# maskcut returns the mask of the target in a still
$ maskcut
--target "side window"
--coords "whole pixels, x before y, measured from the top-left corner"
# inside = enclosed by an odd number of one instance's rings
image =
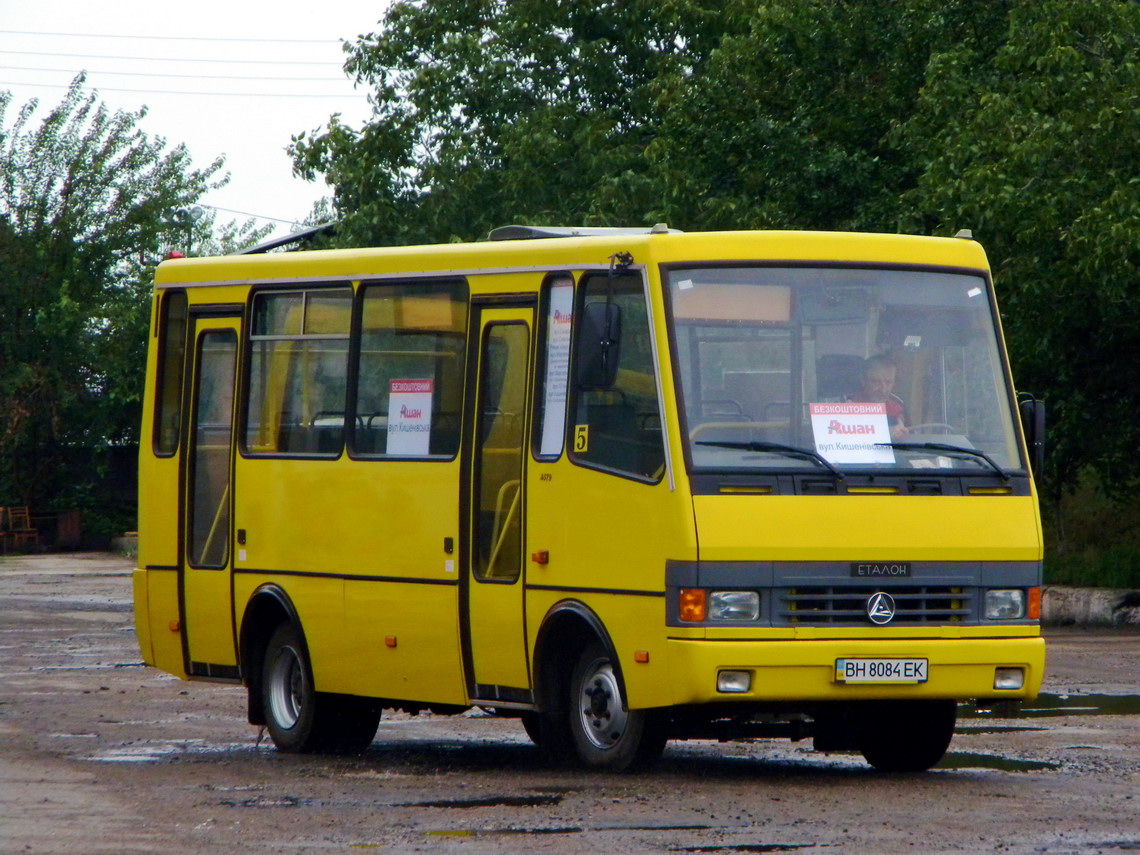
[[[191,566],[219,568],[226,565],[229,553],[231,456],[234,372],[237,348],[237,335],[231,330],[206,330],[199,338],[195,372],[194,405],[188,450],[190,494],[188,502],[188,559]]]
[[[256,292],[253,302],[250,338],[250,359],[244,449],[249,454],[294,454],[338,456],[344,445],[349,337],[353,290],[346,288]]]
[[[163,296],[160,306],[158,333],[158,367],[153,435],[153,447],[155,454],[162,456],[173,455],[177,450],[181,425],[182,383],[186,346],[187,298],[184,291],[170,291]]]
[[[577,463],[607,469],[655,481],[664,474],[664,451],[651,335],[642,279],[637,274],[612,277],[598,273],[583,280],[575,350],[575,392],[571,459]],[[607,315],[612,319],[609,330],[599,333],[599,326],[590,319]],[[600,340],[608,340],[604,353],[598,350]]]
[[[432,282],[368,284],[363,290],[359,355],[356,374],[355,409],[351,449],[354,456],[401,458],[453,458],[459,450],[468,318],[468,295],[465,280]]]
[[[568,396],[574,289],[573,278],[568,274],[556,274],[548,278],[544,286],[544,316],[541,347],[543,364],[541,376],[543,381],[537,403],[536,434],[536,456],[542,459],[556,459],[563,451]]]

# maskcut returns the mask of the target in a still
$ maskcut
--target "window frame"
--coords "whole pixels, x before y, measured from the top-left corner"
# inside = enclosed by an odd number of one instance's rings
[[[657,485],[668,477],[671,483],[668,436],[662,398],[663,388],[661,376],[661,350],[654,331],[653,307],[649,286],[647,271],[641,264],[628,269],[607,271],[589,270],[582,274],[575,286],[574,304],[574,317],[576,321],[582,317],[591,279],[603,280],[610,275],[629,277],[635,276],[640,280],[644,314],[649,330],[648,346],[650,350],[655,391],[653,396],[660,425],[660,442],[662,461],[660,472],[656,477],[600,464],[583,458],[574,449],[572,427],[576,425],[578,408],[583,391],[577,382],[580,326],[576,323],[572,335],[564,452],[574,465],[647,485]],[[627,326],[623,320],[622,339],[628,335]]]
[[[350,337],[349,363],[347,377],[346,425],[351,424],[353,429],[346,431],[345,452],[353,461],[380,462],[408,462],[453,463],[463,451],[462,430],[467,391],[465,387],[470,346],[472,317],[472,293],[468,277],[449,275],[434,277],[408,277],[375,279],[363,278],[356,282]],[[455,351],[461,360],[457,374],[460,383],[459,436],[454,452],[449,455],[395,455],[360,450],[357,441],[357,425],[360,367],[364,337],[364,303],[370,289],[382,290],[410,285],[415,286],[435,285],[442,288],[459,286],[463,293],[461,299],[453,302],[464,306],[464,316],[462,345]]]
[[[673,271],[691,269],[768,268],[889,271],[944,274],[975,277],[983,283],[988,312],[992,323],[998,363],[995,367],[1005,393],[1010,415],[1017,461],[1005,470],[1014,485],[1013,493],[1020,495],[1027,489],[1021,482],[1028,474],[1024,432],[1019,418],[1005,338],[1002,332],[992,277],[989,270],[979,268],[896,262],[852,262],[819,260],[767,259],[735,260],[699,260],[662,263],[658,265],[666,322],[667,346],[672,368],[674,399],[677,403],[678,422],[684,463],[691,482],[716,482],[723,478],[763,480],[774,483],[785,476],[795,478],[820,476],[820,469],[807,462],[800,466],[758,467],[754,470],[698,468],[693,465],[691,444],[685,439],[690,431],[685,410],[677,326],[675,322],[670,277]],[[882,479],[893,478],[905,480],[924,477],[945,481],[963,478],[981,483],[992,477],[993,473],[987,468],[943,470],[875,470],[847,467],[842,470],[848,480],[872,477]],[[793,346],[793,359],[803,357],[799,347]]]
[[[355,313],[356,283],[350,280],[340,280],[332,282],[310,282],[302,281],[270,284],[251,288],[245,304],[247,317],[240,367],[241,390],[236,444],[239,454],[246,459],[281,459],[336,460],[344,456],[347,444],[345,428],[350,418],[348,408],[348,385],[351,381],[353,337],[352,332]],[[323,341],[340,340],[346,341],[345,406],[339,450],[335,452],[291,451],[252,451],[248,443],[250,406],[253,389],[252,378],[255,344],[264,341]],[[303,311],[300,334],[255,335],[253,330],[256,321],[255,304],[260,295],[276,296],[297,293],[304,295],[335,290],[348,290],[351,295],[350,306],[349,331],[344,334],[326,334],[306,335],[304,331],[305,316]],[[303,295],[302,306],[307,305]]]
[[[574,351],[577,328],[577,300],[582,274],[577,277],[570,270],[547,273],[540,287],[535,336],[535,359],[533,399],[531,418],[531,455],[534,460],[540,462],[556,462],[568,453],[567,438],[570,419],[573,381],[575,368]],[[542,443],[546,419],[546,395],[550,349],[550,313],[553,297],[552,292],[555,285],[561,284],[567,279],[571,288],[571,321],[570,338],[566,361],[566,385],[561,432],[561,444],[557,453],[542,453]]]
[[[151,431],[152,454],[160,458],[171,458],[179,453],[183,431],[186,361],[190,323],[190,305],[186,290],[182,288],[165,291],[157,302],[156,310],[157,320],[155,333],[157,337],[156,358],[156,370]],[[181,353],[177,366],[167,364],[171,349],[169,308],[176,298],[181,298],[183,316],[182,320]],[[161,445],[163,415],[167,413],[166,393],[173,384],[175,394],[170,400],[175,403],[177,415],[174,426],[174,443],[168,450]]]

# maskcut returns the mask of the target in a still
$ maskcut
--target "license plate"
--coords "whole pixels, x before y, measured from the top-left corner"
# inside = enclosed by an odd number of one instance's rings
[[[926,682],[928,678],[928,659],[892,659],[885,658],[861,659],[837,659],[835,665],[835,678],[837,682],[848,683],[917,683]]]

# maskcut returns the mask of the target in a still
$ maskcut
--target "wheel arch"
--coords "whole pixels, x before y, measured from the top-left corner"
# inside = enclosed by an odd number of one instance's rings
[[[308,651],[303,628],[296,609],[287,593],[277,584],[269,583],[261,586],[254,591],[246,605],[239,634],[239,662],[244,682],[248,690],[248,720],[250,724],[262,725],[266,723],[262,706],[263,678],[261,664],[264,658],[266,647],[274,630],[283,623],[291,623],[296,627],[307,657]]]
[[[535,700],[541,712],[557,709],[564,705],[566,689],[579,654],[588,643],[596,640],[604,647],[611,660],[615,675],[623,687],[623,704],[625,703],[624,678],[620,659],[612,640],[601,618],[583,602],[576,600],[563,600],[551,607],[544,617],[537,636],[534,654]]]

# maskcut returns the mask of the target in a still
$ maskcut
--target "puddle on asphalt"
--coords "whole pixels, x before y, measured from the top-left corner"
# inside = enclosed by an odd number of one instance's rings
[[[128,747],[112,749],[98,754],[82,758],[89,761],[126,763],[139,762],[154,762],[162,760],[179,753],[183,753],[187,750],[185,746],[171,745],[155,746]]]
[[[722,852],[727,851],[749,853],[766,853],[792,851],[807,848],[813,848],[830,844],[819,844],[805,843],[803,844],[743,844],[717,845],[690,847],[677,847],[669,850],[675,852],[691,852],[695,853],[706,852]]]
[[[1062,764],[1058,762],[1019,759],[981,753],[951,751],[946,753],[941,761],[936,765],[936,769],[988,769],[1011,772],[1026,772],[1055,770],[1061,768]]]
[[[396,804],[395,807],[418,807],[457,808],[462,809],[492,807],[538,807],[558,805],[563,800],[563,796],[551,794],[532,796],[494,796],[478,798],[433,800],[428,801]]]
[[[655,832],[678,831],[708,831],[724,827],[700,823],[700,825],[656,825],[646,826],[608,825],[598,826],[587,829],[583,827],[569,826],[539,827],[535,828],[511,826],[500,828],[462,829],[443,829],[427,831],[428,835],[446,837],[462,837],[527,834],[574,834],[587,832],[624,831],[646,831]],[[798,848],[812,844],[787,845],[791,848]],[[748,851],[782,851],[777,849],[767,850],[745,850]],[[725,848],[734,848],[730,847],[714,847],[713,851]],[[697,849],[689,851],[703,851]]]
[[[130,668],[140,668],[144,667],[144,662],[139,662],[81,665],[66,665],[34,666],[27,670],[34,672],[84,671],[95,671],[116,670]]]
[[[1036,700],[1019,703],[1001,703],[990,709],[975,710],[965,707],[959,709],[959,717],[964,718],[1038,718],[1091,715],[1140,715],[1140,695],[1080,694],[1063,694],[1041,693]]]
[[[453,829],[431,830],[426,832],[429,836],[444,837],[466,837],[500,835],[565,834],[571,834],[582,833],[586,829],[578,827],[524,828],[507,827],[498,829]]]
[[[87,761],[125,763],[135,763],[158,762],[184,756],[201,756],[215,754],[250,753],[256,750],[256,746],[246,743],[239,743],[215,745],[208,744],[203,740],[189,740],[176,742],[146,743],[118,747],[80,758]]]
[[[989,725],[968,725],[956,727],[955,732],[962,735],[979,734],[997,734],[1015,732],[1027,732],[1044,731],[1048,729],[1044,727],[1029,726]]]
[[[281,796],[258,796],[245,799],[222,799],[219,804],[230,807],[255,808],[296,807],[310,805],[313,800],[289,795]]]

